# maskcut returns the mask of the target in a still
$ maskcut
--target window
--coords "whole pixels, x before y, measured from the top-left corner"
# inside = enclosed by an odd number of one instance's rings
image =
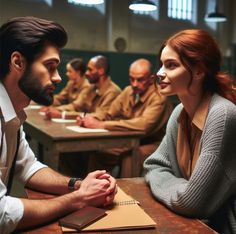
[[[192,21],[193,19],[193,0],[168,0],[168,17],[175,19],[183,20],[187,20]]]

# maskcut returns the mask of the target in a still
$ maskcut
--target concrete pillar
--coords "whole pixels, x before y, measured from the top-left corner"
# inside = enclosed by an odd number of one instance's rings
[[[107,47],[108,51],[112,51],[127,52],[129,49],[129,17],[130,11],[128,7],[129,5],[129,1],[125,0],[106,0],[107,7],[106,11],[107,21],[107,26],[106,24],[107,30]]]

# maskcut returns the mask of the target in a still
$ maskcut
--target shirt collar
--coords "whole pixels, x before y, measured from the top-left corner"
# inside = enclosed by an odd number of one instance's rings
[[[0,84],[0,106],[2,110],[4,117],[5,121],[7,122],[11,120],[17,116],[11,101],[5,88],[1,81]]]
[[[5,122],[7,122],[17,117],[20,119],[20,123],[22,123],[24,122],[26,118],[26,114],[25,114],[24,110],[20,111],[17,115],[16,113],[12,103],[4,86],[1,81],[0,84],[0,107],[1,107]]]
[[[209,93],[205,95],[202,100],[196,111],[192,120],[192,124],[193,124],[202,131],[204,127],[206,118],[208,113],[209,105],[211,100],[211,96],[210,93]],[[186,109],[183,109],[178,118],[178,121],[179,123],[185,121],[186,117],[187,119],[187,114],[185,110]]]
[[[153,84],[148,87],[148,88],[144,93],[140,95],[139,100],[139,102],[140,100],[143,104],[149,96],[154,92],[158,93],[156,94],[159,95],[158,92],[158,87]],[[134,95],[133,88],[131,94],[133,96],[135,96],[135,93]]]
[[[97,95],[102,96],[107,90],[111,83],[111,80],[109,76],[104,82],[101,88],[99,89],[98,87],[96,90]]]
[[[205,126],[205,121],[208,113],[209,105],[211,100],[211,96],[210,94],[206,94],[203,99],[198,108],[197,109],[196,114],[195,112],[194,117],[192,121],[199,129],[203,130],[204,124]]]

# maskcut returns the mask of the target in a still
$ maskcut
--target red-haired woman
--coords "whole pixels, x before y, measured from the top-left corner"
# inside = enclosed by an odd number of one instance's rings
[[[155,198],[177,213],[185,216],[209,220],[209,225],[221,233],[236,233],[236,143],[235,139],[236,133],[236,95],[231,78],[220,71],[221,59],[221,54],[217,44],[210,34],[202,30],[182,30],[168,39],[162,46],[159,54],[160,68],[157,74],[162,94],[166,96],[177,95],[181,102],[174,110],[167,125],[166,134],[159,148],[144,162],[145,178]]]

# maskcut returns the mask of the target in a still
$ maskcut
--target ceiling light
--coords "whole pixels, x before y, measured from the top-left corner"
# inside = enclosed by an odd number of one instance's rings
[[[79,4],[86,5],[94,5],[103,4],[104,2],[104,0],[68,0],[69,3]]]
[[[157,10],[157,7],[152,1],[148,0],[133,0],[131,4],[129,5],[129,9],[133,10],[134,11],[153,11]]]
[[[218,12],[218,8],[216,5],[215,10],[215,12],[210,13],[206,15],[205,20],[207,22],[225,22],[227,19],[225,15],[221,13]]]

